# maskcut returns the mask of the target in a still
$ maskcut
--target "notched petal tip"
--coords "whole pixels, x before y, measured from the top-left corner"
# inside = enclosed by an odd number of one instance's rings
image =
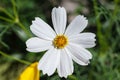
[[[79,15],[77,16],[83,18],[87,20],[87,18],[83,15]]]
[[[29,39],[25,42],[27,47],[28,44],[30,39]]]
[[[59,7],[54,7],[57,8],[65,8],[61,6],[57,6]]]
[[[35,17],[35,19],[39,19],[39,17]]]
[[[81,64],[79,65],[86,66],[90,64],[90,60],[89,62],[90,58],[88,61],[84,62],[84,64]],[[92,59],[92,58],[91,57],[91,59]]]
[[[27,47],[32,43],[34,43],[34,41],[39,40],[37,37],[33,37],[31,38],[26,41],[26,45]]]
[[[28,52],[28,47],[30,46],[31,38],[29,39],[25,42],[26,44],[27,49],[26,49]]]
[[[88,21],[87,17],[86,17],[83,15],[78,15],[79,18],[83,20],[84,20],[84,23],[85,21],[88,25]]]
[[[95,37],[97,36],[93,33],[88,33],[90,34],[94,37]]]
[[[28,51],[28,48],[25,49]]]
[[[29,51],[29,47],[28,49],[30,41],[30,40],[29,38],[26,42],[26,48],[27,46],[26,50]]]
[[[95,45],[93,47],[97,44],[95,44],[96,39],[96,35],[94,33],[90,33],[93,39],[93,41]]]
[[[60,6],[56,7],[55,6],[52,10],[52,12],[55,10],[65,10],[65,8]]]
[[[41,69],[42,72],[44,76],[46,74],[49,76],[53,75],[49,73],[48,73],[44,70]]]
[[[32,19],[32,23],[36,21],[37,19],[41,19],[39,17],[35,17],[33,21]]]
[[[26,50],[30,52],[29,48],[26,48]]]
[[[88,24],[88,20],[86,19],[87,18],[82,15],[78,15],[78,16],[73,19],[73,20],[68,26],[65,33],[68,37],[69,36],[76,34],[75,35],[82,32],[87,26]]]
[[[67,18],[66,14],[67,16],[65,8],[61,7],[56,8],[55,6],[52,11],[52,18],[53,26],[55,30],[56,33],[59,34],[63,34],[65,31]]]
[[[63,8],[60,6],[58,6],[58,8]]]

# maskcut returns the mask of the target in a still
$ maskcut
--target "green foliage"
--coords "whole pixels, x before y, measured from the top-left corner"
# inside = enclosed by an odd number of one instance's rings
[[[75,10],[77,14],[83,13],[81,14],[85,15],[84,14],[88,17],[89,23],[87,30],[96,33],[96,37],[97,39],[96,44],[97,44],[95,48],[91,49],[90,50],[93,55],[93,59],[92,59],[90,64],[86,67],[78,65],[79,64],[74,63],[75,68],[73,75],[72,75],[67,78],[68,79],[60,78],[57,73],[49,77],[46,75],[41,74],[41,80],[120,80],[120,51],[120,4],[119,6],[120,2],[119,0],[87,0],[83,3],[82,4],[82,0],[75,0],[77,1],[79,5],[77,9]],[[19,0],[0,0],[0,55],[0,80],[15,80],[19,75],[24,68],[24,66],[26,66],[30,63],[35,61],[39,61],[39,59],[43,56],[44,52],[37,54],[30,53],[25,50],[26,49],[25,42],[29,37],[33,36],[33,35],[30,31],[29,26],[31,25],[31,21],[37,16],[43,19],[51,25],[51,21],[50,14],[52,9],[57,3],[52,1],[55,1],[53,0],[46,0],[48,1],[42,0],[23,0],[25,1]],[[84,11],[86,7],[88,11],[87,15]],[[8,74],[8,72],[10,73],[12,74]],[[6,55],[3,54],[6,53]],[[16,58],[11,58],[14,57]]]

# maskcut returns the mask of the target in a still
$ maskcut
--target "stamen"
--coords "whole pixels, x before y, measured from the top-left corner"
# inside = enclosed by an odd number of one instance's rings
[[[68,38],[66,36],[62,35],[58,35],[54,38],[53,43],[54,47],[60,49],[64,48],[68,43]]]

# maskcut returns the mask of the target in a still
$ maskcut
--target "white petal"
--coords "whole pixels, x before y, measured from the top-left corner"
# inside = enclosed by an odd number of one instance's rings
[[[59,8],[53,8],[52,13],[52,20],[54,28],[57,34],[63,34],[65,30],[66,24],[66,19],[67,21],[66,16],[66,12],[65,8],[61,7],[57,7]]]
[[[46,52],[39,62],[38,67],[38,69],[43,71],[43,74],[46,74],[47,72],[48,76],[52,75],[55,71],[58,65],[60,58],[60,51],[52,47],[51,49]]]
[[[34,52],[39,52],[47,50],[52,46],[52,41],[44,40],[36,37],[32,37],[34,38],[31,38],[26,41],[27,51]]]
[[[87,18],[81,15],[78,16],[71,22],[67,28],[65,33],[67,36],[71,36],[72,35],[77,34],[84,30],[88,23],[88,20],[86,19]]]
[[[61,49],[60,58],[60,62],[57,69],[58,71],[58,73],[60,77],[64,77],[67,78],[67,76],[72,74],[73,72],[73,64],[72,59],[68,52],[66,51],[68,50],[63,49],[62,51]]]
[[[49,40],[53,40],[53,39],[55,36],[56,35],[52,28],[46,23],[42,20],[40,18],[36,17],[34,21],[32,21],[32,25],[30,27],[31,31],[37,36],[41,38]]]
[[[85,49],[78,45],[77,44],[69,43],[69,46],[68,44],[67,48],[70,52],[72,57],[75,62],[81,65],[88,65],[89,61],[89,59],[93,58],[92,57],[91,53]]]
[[[94,33],[81,33],[79,34],[73,35],[69,37],[69,40],[70,42],[78,44],[85,48],[90,48],[95,46],[95,40],[96,42],[95,35]]]

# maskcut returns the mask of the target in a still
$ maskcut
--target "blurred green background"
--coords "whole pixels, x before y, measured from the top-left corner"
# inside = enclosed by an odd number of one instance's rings
[[[96,39],[97,39],[96,43],[96,47],[89,49],[92,54],[93,54],[93,58],[88,66],[84,67],[74,63],[75,68],[73,75],[68,77],[67,79],[61,78],[60,79],[57,73],[49,77],[46,75],[41,74],[41,80],[120,80],[120,0],[0,0],[0,80],[17,80],[17,79],[20,74],[25,68],[30,63],[37,61],[41,58],[44,53],[45,52],[37,53],[38,54],[27,52],[26,49],[25,41],[29,38],[36,35],[33,35],[30,31],[29,27],[36,16],[41,18],[45,21],[52,26],[51,16],[51,12],[52,8],[59,5],[65,7],[67,11],[68,21],[68,25],[74,18],[74,17],[80,14],[84,15],[88,18],[89,22],[88,26],[84,32],[92,32],[96,34]]]

